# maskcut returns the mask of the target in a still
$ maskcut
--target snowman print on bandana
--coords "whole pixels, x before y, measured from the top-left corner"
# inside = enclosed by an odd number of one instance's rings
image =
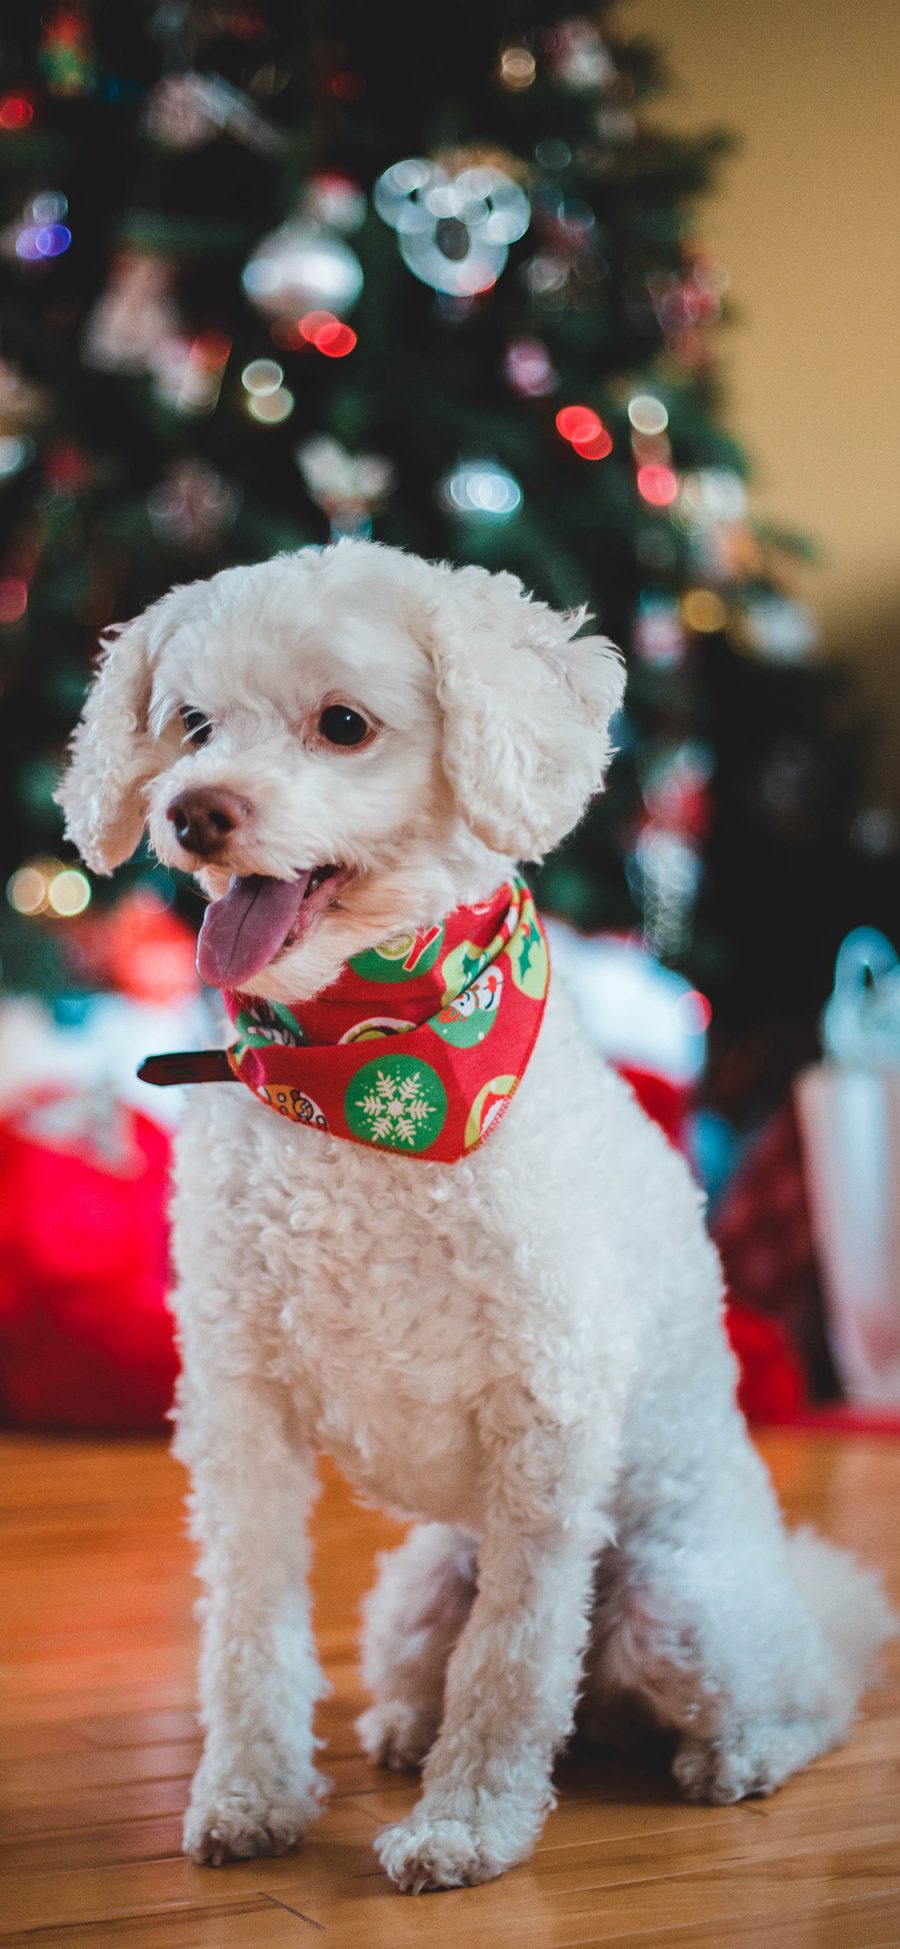
[[[429,1022],[434,1032],[454,1047],[470,1048],[482,1042],[493,1028],[503,991],[503,974],[499,963],[494,963],[482,973],[452,1001],[441,1009]]]

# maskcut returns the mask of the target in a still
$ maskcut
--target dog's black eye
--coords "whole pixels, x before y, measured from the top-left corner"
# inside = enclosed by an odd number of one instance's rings
[[[321,736],[333,745],[347,747],[360,745],[368,736],[370,726],[361,714],[349,707],[341,705],[333,705],[325,708],[319,718],[318,729]]]
[[[186,735],[192,744],[198,747],[204,745],[211,737],[213,728],[202,710],[192,707],[182,707],[180,714]]]

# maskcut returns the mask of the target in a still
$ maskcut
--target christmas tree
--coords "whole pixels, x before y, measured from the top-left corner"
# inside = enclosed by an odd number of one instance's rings
[[[781,1008],[813,1018],[845,926],[888,914],[877,822],[860,817],[862,741],[844,680],[810,659],[814,628],[803,601],[804,545],[749,520],[744,459],[721,419],[715,364],[726,281],[698,226],[696,206],[728,146],[719,135],[675,138],[660,124],[661,61],[602,8],[578,14],[549,0],[459,0],[452,11],[350,0],[151,0],[34,6],[7,0],[0,32],[0,154],[5,169],[0,454],[4,485],[0,607],[5,705],[0,764],[5,871],[13,876],[5,926],[30,943],[24,965],[34,973],[38,913],[72,911],[98,890],[85,878],[56,883],[41,857],[61,855],[52,786],[101,627],[135,612],[173,583],[343,534],[367,535],[433,556],[511,569],[557,606],[586,605],[629,656],[629,692],[609,791],[539,878],[543,901],[581,927],[633,929],[710,993],[728,1029],[753,1029]]]

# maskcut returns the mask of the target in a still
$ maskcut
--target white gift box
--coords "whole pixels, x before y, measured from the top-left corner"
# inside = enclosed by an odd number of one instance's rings
[[[845,940],[838,957],[834,992],[822,1018],[826,1060],[798,1078],[795,1094],[813,1236],[827,1310],[826,1324],[837,1371],[850,1401],[900,1408],[900,965],[889,943],[872,929],[858,929]]]

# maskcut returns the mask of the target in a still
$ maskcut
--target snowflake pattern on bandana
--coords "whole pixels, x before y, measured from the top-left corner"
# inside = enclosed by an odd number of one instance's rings
[[[429,1148],[440,1134],[446,1117],[447,1105],[446,1092],[435,1070],[418,1059],[404,1055],[390,1055],[370,1062],[358,1071],[348,1090],[345,1105],[347,1121],[352,1134],[369,1143],[417,1152]]]
[[[395,1153],[453,1163],[480,1146],[498,1125],[523,1078],[540,1028],[550,976],[546,939],[527,884],[519,879],[501,886],[491,899],[453,911],[442,923],[394,937],[348,961],[333,984],[309,1001],[274,1005],[225,990],[224,999],[238,1036],[227,1056],[235,1076],[278,1114],[334,1136]]]

